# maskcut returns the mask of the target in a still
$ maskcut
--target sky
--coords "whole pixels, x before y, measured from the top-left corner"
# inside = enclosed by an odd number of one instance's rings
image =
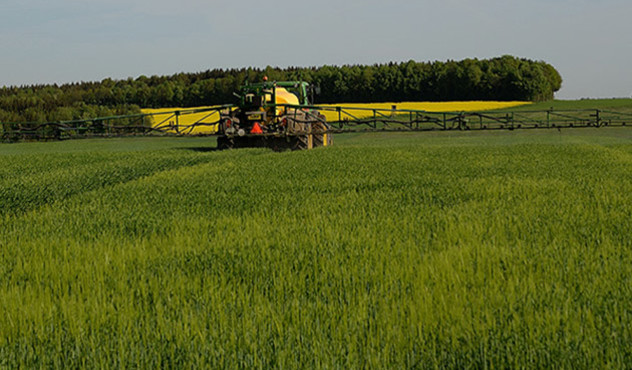
[[[370,64],[413,60],[421,62],[485,58],[509,55],[548,62],[559,71],[563,79],[562,89],[555,96],[559,99],[632,97],[632,0],[407,0],[321,0],[317,1],[283,0],[2,0],[0,4],[0,86],[88,81],[203,71],[216,68],[308,66]]]

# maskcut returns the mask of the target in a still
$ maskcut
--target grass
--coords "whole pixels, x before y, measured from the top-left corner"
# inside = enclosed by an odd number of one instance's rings
[[[631,362],[632,276],[632,181],[632,131],[628,127],[553,131],[390,133],[336,135],[335,146],[308,151],[276,153],[261,149],[212,152],[213,138],[142,138],[11,144],[0,147],[0,367],[209,367],[279,368],[524,367],[624,367]]]

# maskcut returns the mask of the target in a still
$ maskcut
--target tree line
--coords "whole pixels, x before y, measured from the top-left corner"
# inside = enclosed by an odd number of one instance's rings
[[[99,82],[87,82],[64,84],[4,87],[0,89],[0,122],[55,122],[107,116],[139,113],[141,108],[190,107],[234,103],[236,99],[233,94],[245,82],[259,82],[266,76],[272,81],[293,80],[304,80],[320,87],[321,93],[315,99],[316,103],[423,101],[477,100],[510,100],[541,101],[550,100],[561,87],[562,79],[557,70],[548,63],[509,56],[488,59],[467,59],[459,61],[409,62],[368,65],[353,65],[313,67],[217,69],[194,73],[180,73],[169,76],[143,76],[121,80],[105,79]]]

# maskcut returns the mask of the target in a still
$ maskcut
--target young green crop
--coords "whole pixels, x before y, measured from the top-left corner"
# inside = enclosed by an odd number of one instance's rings
[[[67,142],[74,150],[64,152],[63,146],[38,144],[38,154],[29,153],[29,145],[0,147],[2,198],[0,245],[0,367],[254,367],[258,368],[545,367],[622,367],[632,361],[630,320],[632,313],[632,220],[632,131],[604,128],[600,130],[535,133],[459,133],[351,135],[336,137],[336,146],[308,151],[275,153],[261,148],[218,152],[201,150],[201,139],[163,139]]]

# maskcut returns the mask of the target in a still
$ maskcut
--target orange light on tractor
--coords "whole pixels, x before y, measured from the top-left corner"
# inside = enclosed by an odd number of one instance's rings
[[[252,134],[263,134],[263,132],[261,126],[260,127],[259,122],[255,122],[250,132]]]

